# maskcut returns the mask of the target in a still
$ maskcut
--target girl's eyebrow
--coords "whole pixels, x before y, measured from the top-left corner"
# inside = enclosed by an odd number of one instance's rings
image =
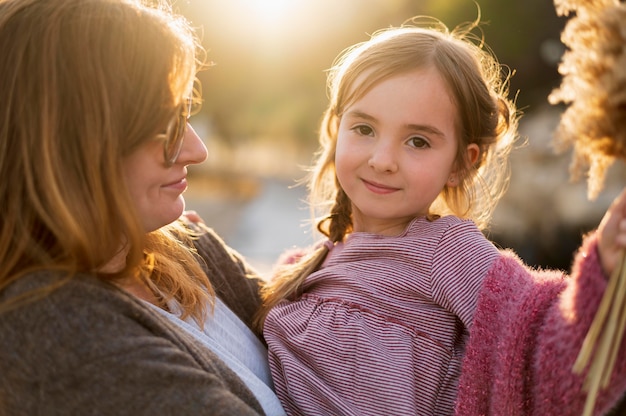
[[[445,134],[434,126],[430,125],[413,124],[409,124],[405,126],[412,130],[423,132],[438,136],[442,138],[446,138]]]
[[[411,130],[427,133],[445,138],[445,134],[440,130],[434,126],[429,124],[408,124],[404,126]],[[346,116],[358,118],[367,120],[373,122],[379,121],[376,118],[368,114],[358,110],[349,110],[344,115]]]
[[[378,120],[374,117],[368,114],[358,110],[350,110],[343,114],[347,116],[364,119],[374,122]]]

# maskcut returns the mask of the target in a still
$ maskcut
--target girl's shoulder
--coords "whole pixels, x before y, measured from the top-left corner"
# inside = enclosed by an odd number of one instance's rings
[[[415,245],[419,243],[422,248],[432,253],[433,256],[446,256],[453,255],[457,258],[465,256],[471,258],[475,256],[481,256],[487,259],[493,259],[499,256],[499,250],[493,242],[489,240],[472,220],[464,219],[454,216],[445,216],[432,220],[421,218],[411,223],[407,231],[407,243]]]
[[[426,245],[436,247],[442,243],[469,242],[476,240],[478,242],[487,241],[485,237],[473,221],[452,216],[445,216],[433,218],[419,217],[412,220],[401,234],[394,236],[388,236],[379,234],[362,232],[352,233],[347,237],[345,245],[353,250],[360,247],[369,250],[375,250],[381,247],[391,246],[396,247],[414,247]]]

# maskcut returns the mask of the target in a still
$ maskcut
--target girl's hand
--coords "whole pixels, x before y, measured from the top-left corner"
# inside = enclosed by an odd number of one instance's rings
[[[610,277],[614,270],[618,265],[622,253],[626,248],[626,188],[613,202],[604,216],[598,228],[598,248],[602,266],[607,277]]]

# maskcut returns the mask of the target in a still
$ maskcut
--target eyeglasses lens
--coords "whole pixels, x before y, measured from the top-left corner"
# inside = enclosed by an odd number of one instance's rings
[[[182,148],[184,137],[186,131],[187,121],[190,115],[191,107],[191,99],[185,105],[184,103],[179,115],[169,123],[167,130],[167,135],[168,139],[165,143],[164,151],[165,155],[165,160],[168,165],[174,164],[179,155]]]

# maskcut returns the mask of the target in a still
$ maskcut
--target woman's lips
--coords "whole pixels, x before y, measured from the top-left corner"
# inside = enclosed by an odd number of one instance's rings
[[[163,185],[163,188],[174,190],[182,193],[186,190],[188,186],[186,178],[183,178],[176,181]]]

